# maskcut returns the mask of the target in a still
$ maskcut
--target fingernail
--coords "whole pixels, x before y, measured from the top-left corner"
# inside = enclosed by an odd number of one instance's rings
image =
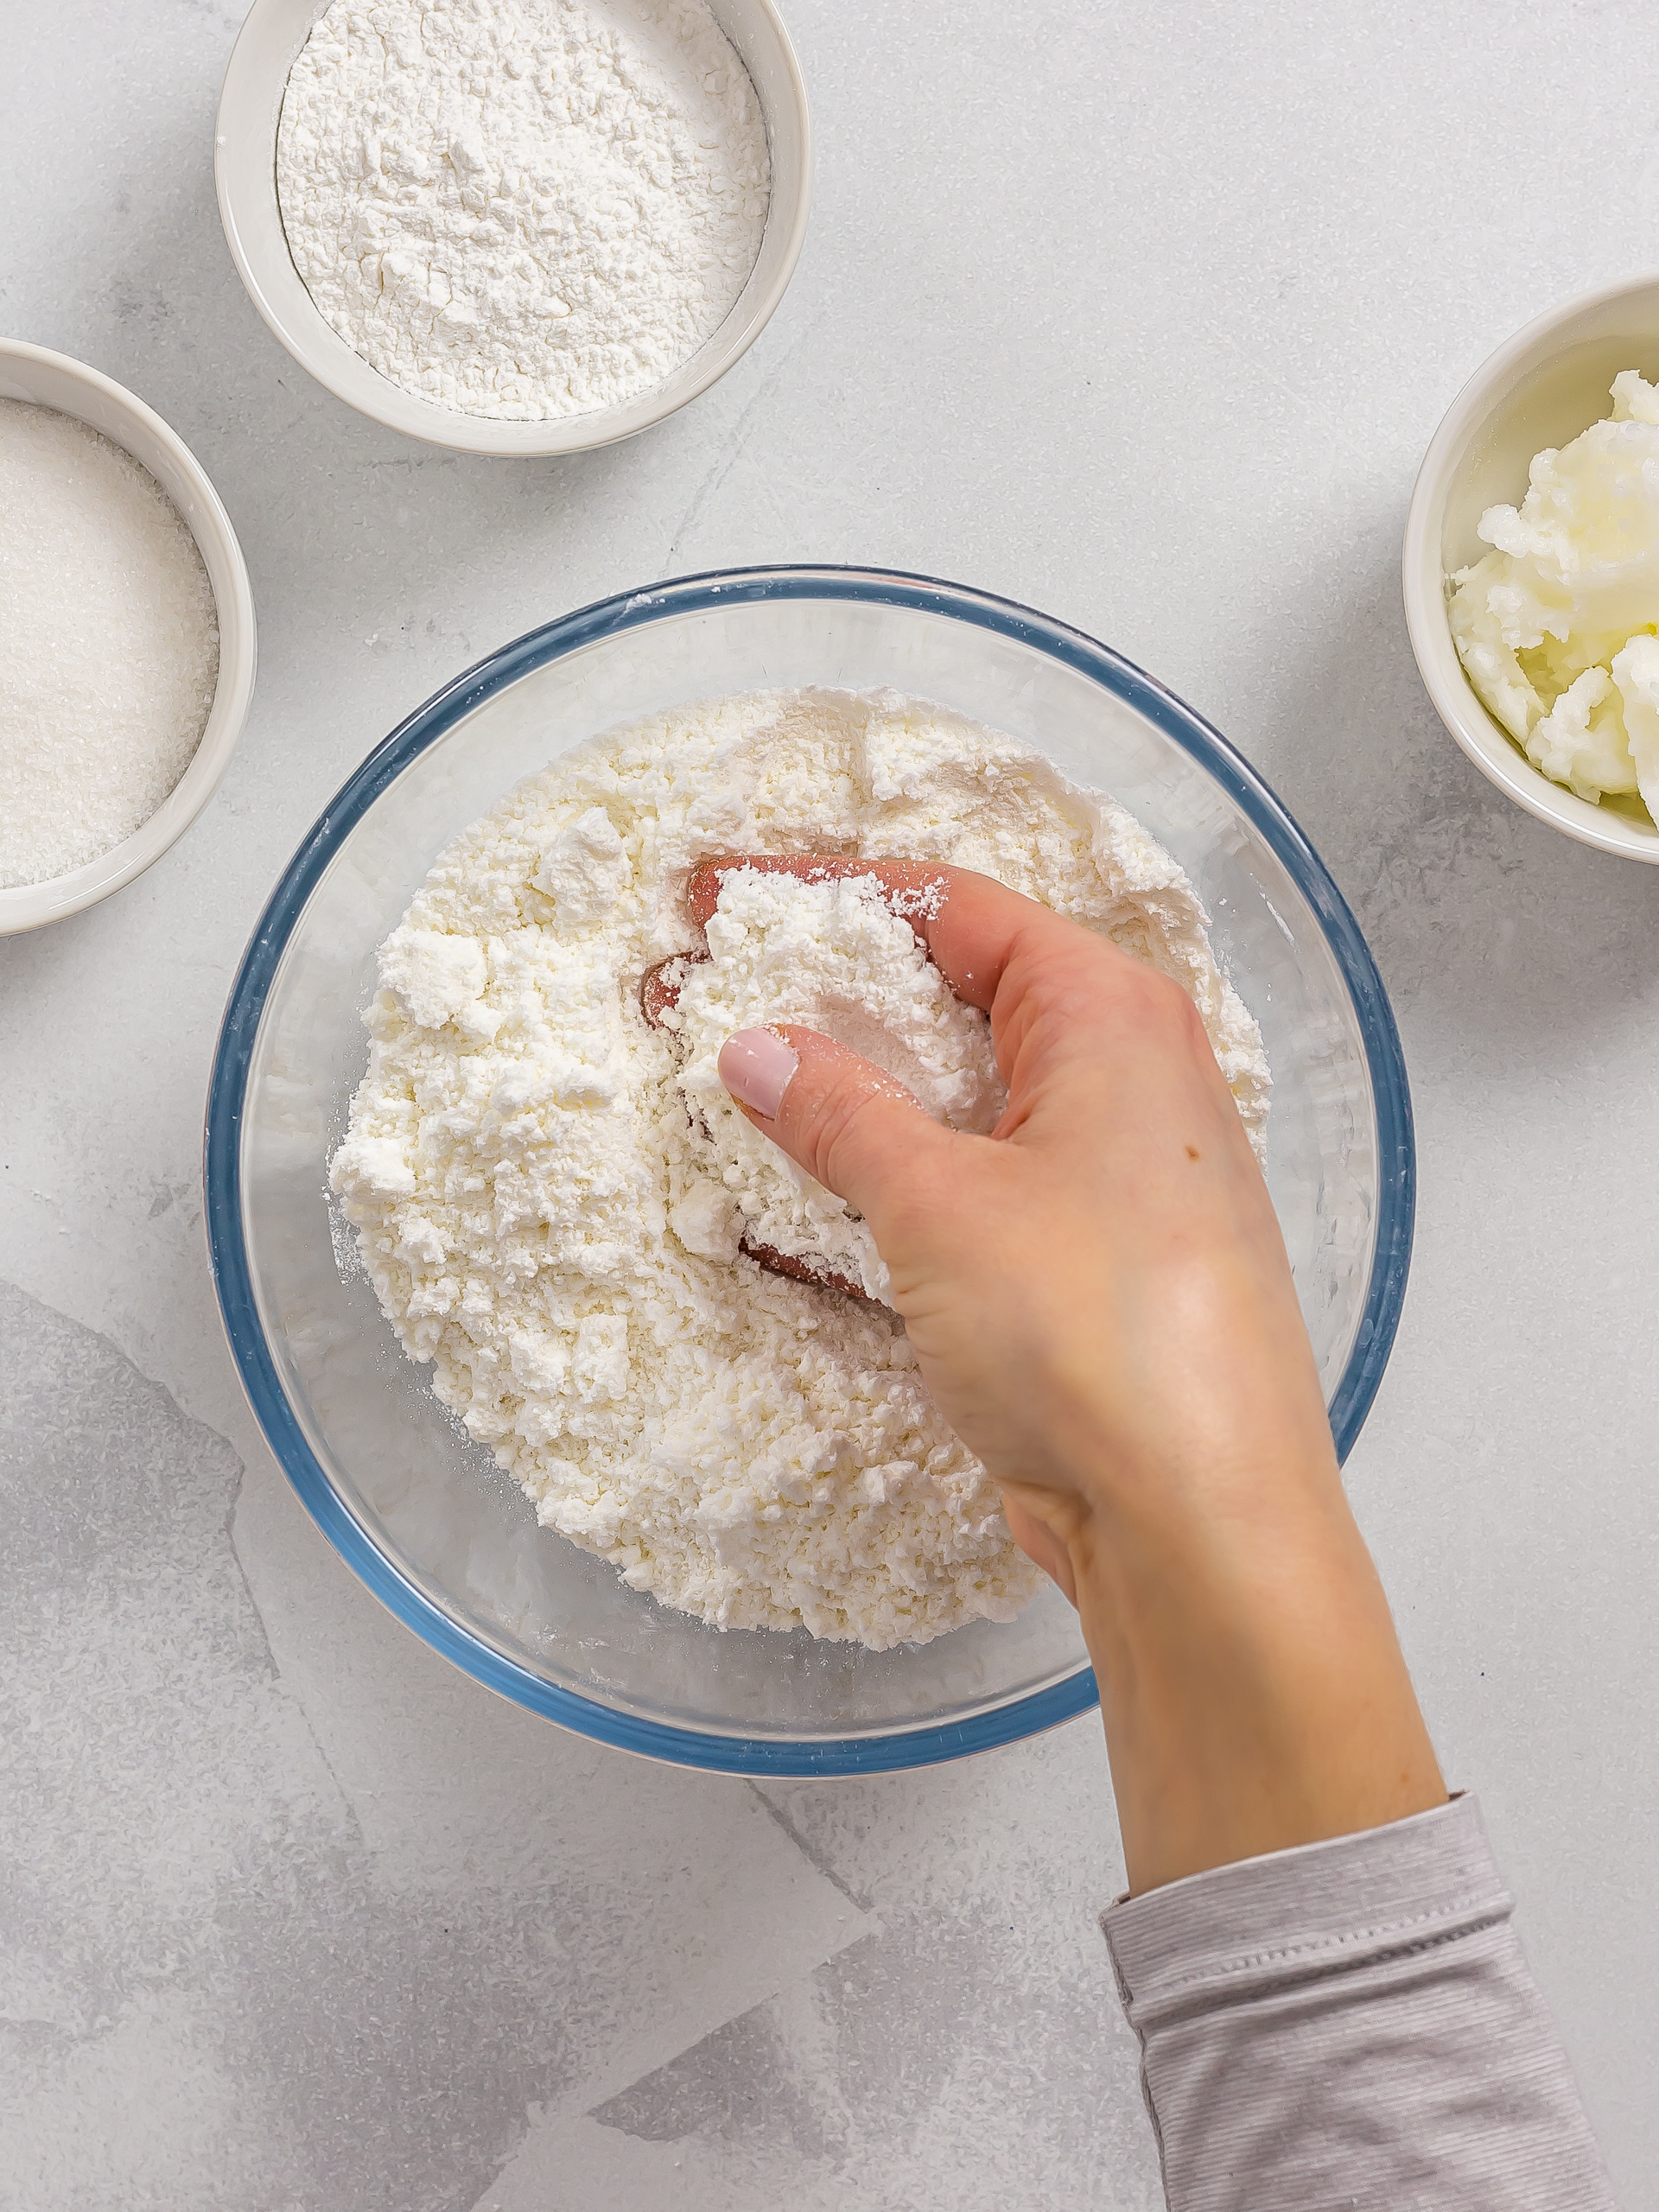
[[[717,1064],[720,1077],[734,1098],[770,1121],[775,1119],[787,1088],[799,1065],[798,1054],[781,1039],[766,1027],[741,1031],[729,1038],[721,1050]]]

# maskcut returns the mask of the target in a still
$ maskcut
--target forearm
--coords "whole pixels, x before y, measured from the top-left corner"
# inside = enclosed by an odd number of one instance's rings
[[[1071,1529],[1069,1548],[1082,1622],[1096,1668],[1131,1886],[1136,1893],[1211,1866],[1379,1825],[1445,1802],[1446,1793],[1378,1579],[1347,1507],[1332,1461],[1329,1468],[1233,1470],[1206,1497],[1171,1508],[1161,1496],[1137,1489],[1127,1502],[1111,1491]]]

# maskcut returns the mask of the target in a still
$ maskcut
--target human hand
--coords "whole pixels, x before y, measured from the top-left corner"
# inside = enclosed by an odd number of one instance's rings
[[[944,1130],[893,1078],[829,1039],[798,1026],[743,1033],[721,1052],[721,1076],[756,1125],[868,1220],[925,1377],[942,1412],[1001,1484],[1011,1533],[1077,1605],[1097,1671],[1133,1885],[1419,1810],[1445,1796],[1376,1577],[1343,1496],[1314,1363],[1264,1181],[1196,1011],[1179,987],[1091,932],[983,876],[926,864],[796,856],[705,862],[690,889],[694,918],[707,922],[724,870],[739,865],[875,877],[962,998],[987,1010],[1010,1105],[990,1138]]]

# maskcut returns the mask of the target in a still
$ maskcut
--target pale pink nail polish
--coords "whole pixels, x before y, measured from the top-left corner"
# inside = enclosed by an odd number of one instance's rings
[[[799,1065],[798,1054],[781,1039],[765,1027],[736,1032],[721,1047],[717,1064],[720,1078],[736,1099],[768,1120],[775,1119],[787,1088]]]

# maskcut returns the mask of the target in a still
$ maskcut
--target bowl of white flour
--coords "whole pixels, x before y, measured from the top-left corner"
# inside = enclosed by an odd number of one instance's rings
[[[124,887],[165,853],[206,807],[226,768],[251,702],[255,669],[255,617],[247,569],[231,522],[204,470],[177,435],[136,396],[90,366],[40,346],[0,339],[0,936],[31,930],[82,911]]]
[[[1074,1614],[1013,1549],[983,1472],[931,1407],[861,1224],[759,1147],[709,1073],[721,1037],[756,1015],[808,1020],[885,1060],[943,1120],[970,1128],[996,1116],[999,1079],[976,1014],[959,1006],[865,877],[812,884],[751,871],[726,877],[701,944],[687,920],[688,874],[709,852],[828,850],[979,867],[1071,913],[1176,976],[1193,996],[1266,1168],[1342,1450],[1363,1421],[1391,1345],[1409,1255],[1414,1171],[1409,1105],[1396,1034],[1374,965],[1335,887],[1270,791],[1198,716],[1106,649],[1026,609],[924,579],[804,569],[690,579],[604,603],[536,632],[456,680],[369,756],[279,883],[231,996],[209,1100],[207,1185],[215,1274],[232,1347],[264,1430],[318,1523],[398,1617],[477,1678],[567,1726],[656,1757],[732,1771],[831,1774],[933,1762],[1030,1734],[1084,1709],[1095,1693]],[[867,1294],[855,1300],[776,1271],[776,1256],[822,1257]],[[671,1004],[645,986],[681,953]]]
[[[813,172],[810,124],[801,69],[772,0],[255,0],[228,64],[217,122],[215,176],[226,241],[251,299],[275,335],[316,379],[360,412],[412,436],[466,452],[532,457],[577,451],[635,435],[699,396],[748,349],[782,300],[804,238]]]

